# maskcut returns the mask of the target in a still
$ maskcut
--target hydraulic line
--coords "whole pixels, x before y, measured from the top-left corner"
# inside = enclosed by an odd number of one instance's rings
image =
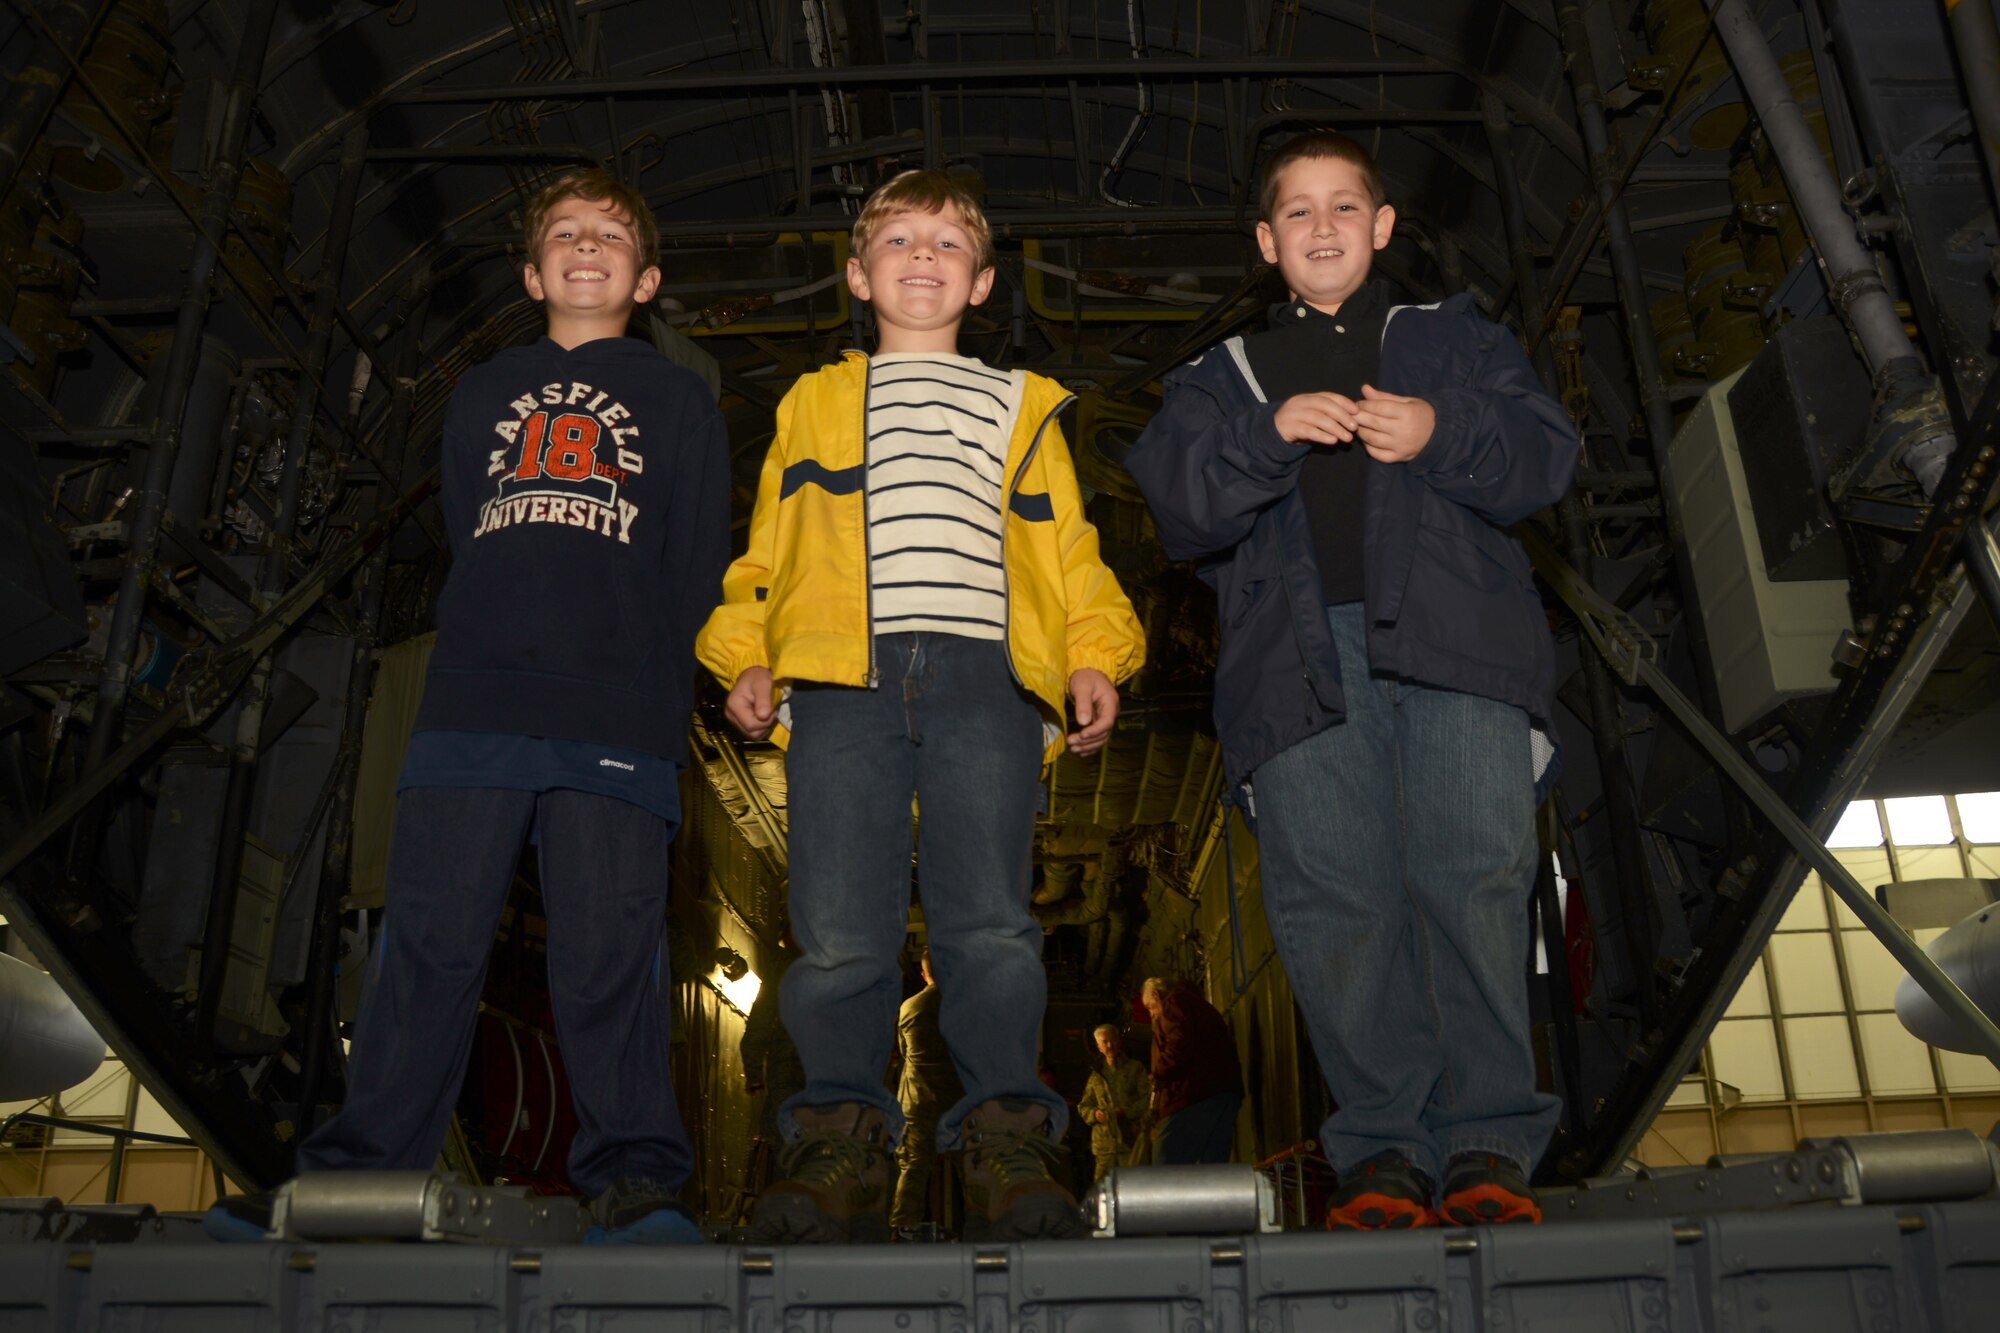
[[[1851,329],[1874,378],[1877,405],[1863,462],[1855,470],[1855,480],[1865,484],[1874,469],[1894,463],[1908,470],[1928,497],[1936,488],[1956,441],[1938,380],[1925,369],[1882,278],[1843,201],[1840,186],[1825,161],[1754,14],[1741,0],[1709,0],[1715,27],[1818,255],[1830,298]]]

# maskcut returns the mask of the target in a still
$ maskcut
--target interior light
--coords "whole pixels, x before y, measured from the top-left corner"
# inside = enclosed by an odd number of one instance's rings
[[[707,976],[707,981],[738,1011],[747,1016],[761,989],[761,980],[754,971],[743,970],[739,976],[732,978],[725,967],[719,965]]]

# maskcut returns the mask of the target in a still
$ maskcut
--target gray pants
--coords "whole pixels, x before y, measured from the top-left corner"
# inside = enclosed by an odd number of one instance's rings
[[[905,1118],[904,1135],[896,1151],[898,1173],[889,1220],[892,1230],[907,1230],[929,1220],[929,1185],[937,1152],[936,1139],[937,1121],[942,1108],[937,1102],[913,1102],[904,1107]]]

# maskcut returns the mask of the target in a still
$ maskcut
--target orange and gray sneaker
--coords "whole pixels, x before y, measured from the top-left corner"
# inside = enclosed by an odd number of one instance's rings
[[[1464,1153],[1454,1156],[1448,1164],[1440,1211],[1447,1223],[1465,1226],[1539,1222],[1543,1219],[1536,1196],[1519,1167],[1511,1159],[1488,1153]]]
[[[1439,1225],[1439,1217],[1432,1207],[1433,1182],[1399,1153],[1387,1151],[1369,1158],[1345,1173],[1330,1197],[1326,1221],[1327,1230],[1397,1230]]]

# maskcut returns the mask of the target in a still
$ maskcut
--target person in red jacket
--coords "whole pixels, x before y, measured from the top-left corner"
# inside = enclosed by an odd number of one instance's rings
[[[1232,1034],[1221,1014],[1192,985],[1148,977],[1141,988],[1141,1003],[1152,1019],[1151,1110],[1156,1122],[1153,1165],[1229,1162],[1236,1119],[1244,1091]]]

